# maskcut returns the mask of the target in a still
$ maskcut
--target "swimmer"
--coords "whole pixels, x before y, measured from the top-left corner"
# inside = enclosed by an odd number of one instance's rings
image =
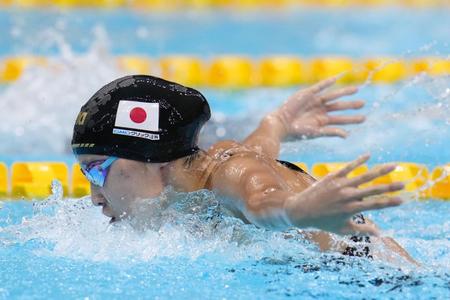
[[[298,228],[301,235],[317,244],[321,250],[339,251],[344,254],[389,259],[397,255],[409,261],[414,262],[405,250],[391,238],[379,237],[379,231],[374,223],[364,218],[360,213],[367,210],[386,208],[401,205],[402,199],[385,194],[403,189],[402,182],[363,188],[359,186],[394,170],[395,165],[386,165],[373,169],[362,175],[349,179],[346,175],[369,159],[369,155],[364,155],[347,164],[343,169],[317,180],[293,164],[277,160],[282,141],[326,136],[347,137],[347,132],[336,125],[363,123],[364,115],[340,116],[329,114],[330,112],[362,108],[364,101],[338,101],[341,97],[356,94],[357,87],[345,87],[329,92],[337,78],[329,79],[295,93],[278,109],[264,117],[257,128],[242,142],[227,140],[218,142],[206,150],[198,149],[198,139],[200,130],[210,117],[210,108],[204,96],[196,90],[152,76],[138,75],[120,78],[106,85],[93,95],[81,109],[74,127],[72,147],[84,174],[91,183],[91,198],[94,205],[101,206],[104,214],[111,218],[111,222],[133,217],[133,205],[140,199],[147,199],[159,196],[166,186],[171,186],[178,192],[190,192],[206,189],[216,192],[225,208],[234,216],[248,223],[271,230],[284,231],[291,228]],[[337,242],[330,233],[354,235],[349,241]],[[382,250],[370,249],[375,244],[383,244]],[[321,231],[307,231],[306,228],[315,228]]]

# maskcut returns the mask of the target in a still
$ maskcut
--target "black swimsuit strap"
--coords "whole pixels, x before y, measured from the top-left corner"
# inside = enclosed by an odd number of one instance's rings
[[[290,162],[281,160],[278,160],[276,161],[282,164],[290,169],[292,169],[292,170],[307,174],[303,169],[296,165]]]

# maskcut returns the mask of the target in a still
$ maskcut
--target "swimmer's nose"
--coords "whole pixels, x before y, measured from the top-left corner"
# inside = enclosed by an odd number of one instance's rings
[[[98,191],[91,185],[91,200],[93,204],[93,205],[98,206],[105,206],[106,204],[106,200],[102,194]]]
[[[98,206],[104,206],[106,205],[106,201],[104,197],[102,195],[96,194],[98,195],[91,195],[91,198],[93,205]]]

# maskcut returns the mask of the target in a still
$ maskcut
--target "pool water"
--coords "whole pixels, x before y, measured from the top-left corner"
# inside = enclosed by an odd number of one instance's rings
[[[164,298],[283,299],[293,297],[304,299],[318,298],[329,299],[416,298],[447,299],[450,291],[450,203],[436,200],[419,201],[404,193],[406,204],[396,208],[366,213],[382,228],[384,234],[394,237],[423,266],[417,269],[398,258],[398,263],[347,257],[334,253],[322,253],[302,239],[293,231],[288,234],[262,230],[225,215],[215,195],[207,191],[179,195],[169,190],[160,198],[142,202],[142,215],[132,222],[111,225],[87,197],[80,199],[62,198],[60,187],[56,183],[53,195],[44,201],[0,201],[0,298],[46,299],[77,298],[91,299],[110,298]],[[113,62],[115,54],[134,53],[159,56],[171,53],[188,53],[200,56],[224,53],[242,53],[258,57],[265,54],[286,53],[309,56],[313,55],[342,54],[354,57],[373,55],[393,55],[405,57],[428,55],[448,56],[449,16],[447,11],[413,11],[392,9],[369,11],[365,10],[266,12],[243,14],[190,12],[167,15],[121,12],[0,11],[0,21],[8,31],[0,32],[1,54],[28,53],[47,55],[58,67],[29,69],[18,81],[0,88],[0,160],[9,163],[23,159],[73,162],[69,147],[72,127],[80,106],[102,85],[123,74]],[[283,144],[281,157],[286,160],[307,162],[310,167],[315,162],[349,160],[366,151],[373,153],[369,165],[391,161],[407,161],[427,164],[429,169],[449,162],[450,80],[448,76],[433,78],[423,74],[394,85],[379,86],[367,83],[354,98],[368,101],[363,111],[369,117],[364,124],[347,127],[351,133],[348,139],[327,138]],[[221,138],[242,138],[251,131],[263,115],[281,103],[296,88],[282,89],[259,88],[237,91],[205,89],[201,89],[210,101],[213,112],[212,120],[202,133],[202,146],[206,147]],[[278,34],[274,35],[260,34],[270,30]]]
[[[55,298],[169,298],[280,298],[292,297],[333,299],[364,298],[401,298],[409,299],[424,298],[445,299],[448,295],[450,279],[450,240],[449,204],[442,201],[410,202],[398,208],[368,214],[390,235],[397,239],[423,266],[418,269],[399,260],[396,264],[342,256],[334,253],[321,253],[298,237],[287,239],[284,234],[265,231],[220,214],[217,200],[210,192],[197,192],[183,197],[162,211],[155,209],[158,205],[152,204],[153,219],[147,230],[136,230],[133,224],[108,225],[108,219],[100,215],[99,209],[91,205],[88,199],[79,200],[54,198],[43,202],[5,202],[1,211],[0,251],[2,275],[1,297],[7,299],[12,297]]]
[[[116,10],[72,10],[60,12],[56,10],[0,10],[0,26],[9,29],[2,32],[0,39],[1,44],[0,55],[31,53],[45,55],[60,55],[63,44],[69,45],[73,52],[86,53],[92,46],[92,42],[101,31],[105,32],[110,42],[108,44],[113,54],[139,54],[157,56],[172,54],[197,54],[203,57],[231,53],[258,56],[289,53],[305,56],[344,55],[355,57],[394,55],[402,55],[411,56],[425,54],[430,54],[447,56],[449,48],[448,39],[450,25],[448,7],[441,9],[369,8],[315,9],[300,7],[295,7],[278,11],[259,10],[249,11],[197,11],[186,10],[175,12],[163,12]]]

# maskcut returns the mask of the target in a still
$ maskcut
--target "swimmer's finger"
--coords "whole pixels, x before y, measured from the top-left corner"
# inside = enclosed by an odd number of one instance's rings
[[[338,111],[352,109],[358,109],[362,108],[365,104],[365,102],[360,100],[358,101],[347,101],[343,102],[343,101],[336,102],[329,104],[326,105],[326,110],[329,112],[334,111]]]
[[[354,193],[352,199],[361,199],[365,197],[378,195],[390,192],[393,192],[401,190],[404,188],[404,184],[401,182],[393,182],[395,183],[387,184],[383,184],[370,187],[362,189],[358,189],[358,191]]]
[[[370,154],[364,154],[346,165],[345,167],[338,171],[337,171],[336,175],[341,177],[345,177],[347,175],[352,171],[359,166],[363,164],[370,158]]]
[[[387,174],[395,170],[396,166],[397,165],[391,164],[385,164],[387,165],[380,166],[373,169],[363,174],[350,179],[348,180],[349,185],[357,187],[358,186],[365,183],[370,181],[376,178]]]
[[[321,97],[321,98],[324,103],[327,102],[334,100],[343,96],[346,96],[355,94],[358,90],[358,88],[354,86],[350,86],[348,87],[344,87],[328,93],[322,96]]]
[[[329,116],[328,119],[328,124],[341,125],[350,124],[354,124],[361,123],[365,121],[365,116],[361,115],[356,115],[354,116]]]
[[[328,127],[323,127],[319,129],[320,136],[338,136],[344,138],[346,138],[348,135],[347,131],[343,130],[342,128]]]
[[[318,93],[327,88],[333,85],[336,81],[337,77],[333,77],[323,80],[316,84],[308,88],[309,91],[313,93]]]
[[[357,213],[369,210],[377,210],[401,205],[404,201],[399,197],[373,197],[372,199],[368,199],[361,201],[356,201],[351,204],[349,209],[348,212],[353,213]]]

